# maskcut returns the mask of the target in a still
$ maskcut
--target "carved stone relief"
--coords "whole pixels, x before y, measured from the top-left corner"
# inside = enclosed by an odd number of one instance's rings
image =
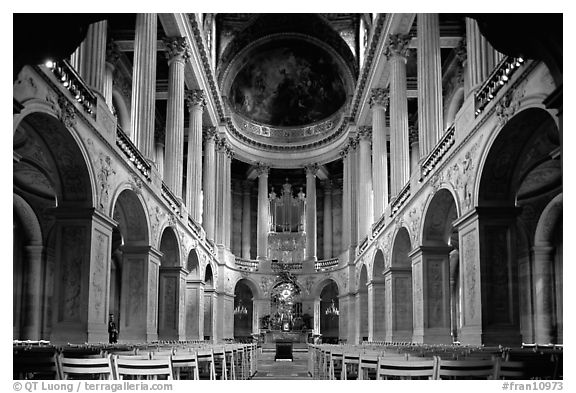
[[[104,306],[103,302],[107,297],[104,292],[103,282],[102,280],[106,277],[105,266],[105,253],[108,248],[108,237],[99,232],[96,234],[95,249],[95,257],[93,258],[94,268],[91,283],[93,293],[94,305],[94,314],[96,321],[105,322],[104,311]]]
[[[62,246],[61,253],[62,285],[61,289],[63,294],[61,306],[63,306],[64,315],[61,316],[60,320],[72,321],[76,321],[80,319],[81,281],[81,271],[83,263],[84,252],[85,234],[86,228],[82,226],[68,226],[62,229]]]
[[[475,302],[477,295],[477,286],[476,279],[478,262],[476,256],[476,243],[474,239],[475,237],[473,232],[470,232],[463,236],[463,260],[465,268],[464,280],[465,284],[465,297],[464,301],[465,313],[465,323],[471,323],[475,322],[476,316]]]

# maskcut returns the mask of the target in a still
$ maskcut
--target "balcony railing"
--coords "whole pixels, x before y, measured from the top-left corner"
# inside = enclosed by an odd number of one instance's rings
[[[410,196],[410,183],[408,182],[401,190],[396,197],[391,203],[391,216],[392,216],[401,209]]]
[[[302,262],[289,263],[285,263],[277,261],[272,261],[271,265],[272,269],[276,271],[287,270],[302,270],[303,266]]]
[[[203,229],[193,218],[189,216],[188,219],[188,226],[195,235],[200,239],[206,238],[205,237],[205,233]]]
[[[48,60],[45,65],[56,77],[62,86],[66,88],[72,95],[75,100],[80,103],[85,111],[95,119],[97,103],[97,98],[88,87],[67,60],[57,61]]]
[[[524,59],[520,57],[517,58],[506,56],[494,70],[475,95],[475,116],[477,117],[484,109],[496,96],[499,90],[507,83],[508,83],[511,77],[524,63]]]
[[[258,271],[259,261],[257,260],[243,259],[243,258],[236,257],[235,260],[236,265],[239,269],[249,271]]]
[[[117,132],[116,143],[129,160],[133,163],[137,170],[138,170],[144,175],[146,179],[151,180],[151,167],[144,157],[125,133],[119,125],[117,125]]]
[[[423,180],[440,162],[454,144],[455,142],[455,126],[453,123],[444,134],[443,136],[431,152],[426,158],[422,164],[421,169],[421,175]]]
[[[357,254],[359,255],[363,253],[366,249],[368,246],[369,242],[369,238],[367,235],[360,243],[357,247]]]
[[[331,259],[321,260],[315,262],[315,270],[318,271],[324,271],[332,269],[337,266],[338,266],[339,260],[338,258],[333,258]]]
[[[382,214],[378,220],[372,226],[372,235],[373,239],[375,237],[382,231],[385,226],[386,221],[385,218],[386,214]]]
[[[181,211],[180,210],[180,206],[181,204],[164,182],[162,182],[162,196],[168,203],[172,210],[180,216]]]

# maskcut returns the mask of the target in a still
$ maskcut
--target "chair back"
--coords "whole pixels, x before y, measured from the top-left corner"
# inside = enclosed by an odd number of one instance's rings
[[[58,357],[62,378],[66,380],[69,379],[100,379],[109,380],[113,379],[113,370],[110,355],[98,358],[94,357],[83,358],[73,357],[69,357],[62,354]]]
[[[199,372],[199,366],[198,359],[196,351],[191,351],[186,353],[184,352],[177,352],[171,357],[174,376],[174,379],[189,379],[198,380],[200,379]]]
[[[483,359],[478,360],[474,359],[452,360],[438,359],[438,368],[437,379],[494,379],[496,368],[496,360],[494,359],[489,360]]]
[[[202,348],[197,350],[197,357],[199,365],[200,379],[206,379],[215,380],[216,378],[215,365],[214,354],[211,349],[206,349]]]
[[[378,363],[376,377],[378,380],[383,379],[435,379],[437,362],[436,358],[417,360],[405,360],[392,357],[380,356],[378,359]]]
[[[360,354],[358,376],[358,380],[363,380],[376,379],[376,372],[378,365],[378,353],[374,352],[370,353],[364,353]]]
[[[35,347],[19,348],[13,352],[13,379],[61,379],[57,357],[56,348],[52,347],[45,347],[37,346]]]
[[[157,359],[120,358],[115,357],[113,359],[114,367],[117,379],[128,379],[125,377],[136,379],[158,379],[158,377],[164,377],[169,380],[173,380],[173,374],[170,358]]]
[[[342,380],[355,379],[360,379],[359,375],[360,371],[359,367],[360,361],[360,353],[356,352],[344,352],[343,356],[342,365]]]
[[[495,375],[495,379],[515,379],[520,380],[525,379],[529,379],[529,375],[528,368],[526,363],[521,361],[508,361],[498,358],[497,362],[498,362],[496,369]]]

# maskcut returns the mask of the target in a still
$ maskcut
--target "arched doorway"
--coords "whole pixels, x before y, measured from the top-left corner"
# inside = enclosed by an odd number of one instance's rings
[[[390,316],[388,323],[386,341],[394,341],[407,342],[412,341],[413,330],[412,287],[412,269],[411,260],[409,254],[412,249],[409,234],[406,228],[402,227],[398,231],[393,243],[390,268],[386,272],[386,284],[391,311],[386,315]]]
[[[367,268],[364,263],[361,268],[360,278],[359,280],[357,297],[356,302],[357,306],[356,308],[358,313],[357,317],[358,325],[358,335],[360,343],[369,339],[369,315],[368,292],[368,275]]]
[[[377,250],[374,258],[372,276],[372,280],[368,285],[369,307],[371,311],[371,316],[369,336],[369,341],[381,341],[385,340],[386,330],[386,304],[385,300],[386,296],[386,279],[387,273],[385,265],[384,255],[381,250]]]
[[[191,249],[188,257],[186,267],[187,272],[186,281],[185,297],[186,311],[186,338],[189,340],[204,340],[204,281],[201,272],[199,258],[196,249]]]
[[[184,285],[184,281],[185,277],[181,268],[180,261],[180,254],[176,233],[172,227],[168,227],[163,231],[160,243],[160,251],[162,254],[159,272],[158,307],[158,340],[179,340],[183,335],[180,317],[180,312],[183,308],[183,297],[181,300],[181,289]]]
[[[97,270],[107,271],[108,261],[100,256],[108,252],[111,224],[99,213],[88,210],[94,205],[91,173],[85,159],[86,154],[72,131],[50,114],[35,112],[27,115],[19,122],[13,135],[14,237],[13,247],[14,285],[13,291],[14,339],[45,339],[54,342],[83,342],[103,339],[106,326],[106,308],[100,298],[90,295],[106,288],[107,275],[87,280],[82,279],[83,272]]]
[[[215,319],[214,309],[216,301],[216,294],[215,292],[213,275],[211,265],[207,263],[204,276],[204,340],[210,340],[214,339],[214,317]]]
[[[322,343],[328,343],[337,344],[339,339],[339,293],[337,284],[333,280],[329,280],[329,282],[325,285],[320,293],[320,333],[322,336]]]
[[[455,230],[453,224],[457,217],[457,208],[455,200],[451,192],[446,189],[441,189],[435,193],[427,207],[424,219],[422,238],[422,246],[410,254],[412,258],[413,269],[412,273],[413,279],[414,311],[413,310],[414,325],[413,340],[417,342],[432,343],[453,343],[453,338],[451,334],[451,304],[450,281],[450,253],[455,249],[450,243]]]
[[[539,219],[547,205],[562,192],[562,178],[559,131],[553,118],[547,111],[537,108],[529,108],[518,113],[505,124],[489,147],[482,167],[478,193],[479,262],[481,275],[482,342],[488,345],[517,345],[523,342],[533,342],[537,340],[556,340],[551,331],[543,332],[539,326],[541,311],[548,315],[553,310],[552,303],[544,305],[544,299],[552,301],[549,290],[545,296],[540,290],[539,281],[549,273],[542,274],[538,270],[549,263],[539,264],[536,260],[550,260],[548,256],[541,257],[548,252],[535,243],[535,234]],[[554,281],[561,283],[561,277],[556,277]],[[561,249],[561,242],[556,245]]]
[[[253,331],[253,319],[254,312],[253,299],[254,295],[246,279],[242,279],[237,282],[234,291],[234,326],[233,331],[235,340],[241,342],[251,342],[251,339]]]
[[[117,229],[113,231],[111,253],[112,260],[109,299],[109,310],[114,316],[119,329],[118,341],[141,341],[157,336],[156,320],[157,284],[158,267],[151,259],[160,257],[149,246],[149,238],[145,210],[137,194],[129,188],[120,192],[114,204],[113,211],[113,218],[118,224]],[[154,315],[153,322],[149,324],[148,317]]]

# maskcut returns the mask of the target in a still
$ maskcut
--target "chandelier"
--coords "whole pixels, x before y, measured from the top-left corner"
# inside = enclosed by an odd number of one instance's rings
[[[335,305],[334,300],[333,298],[330,307],[327,308],[325,314],[329,316],[339,316],[339,311],[337,307]]]
[[[239,304],[235,307],[234,311],[234,315],[238,315],[241,317],[245,316],[248,312],[246,307],[242,304],[242,301],[239,301]]]

